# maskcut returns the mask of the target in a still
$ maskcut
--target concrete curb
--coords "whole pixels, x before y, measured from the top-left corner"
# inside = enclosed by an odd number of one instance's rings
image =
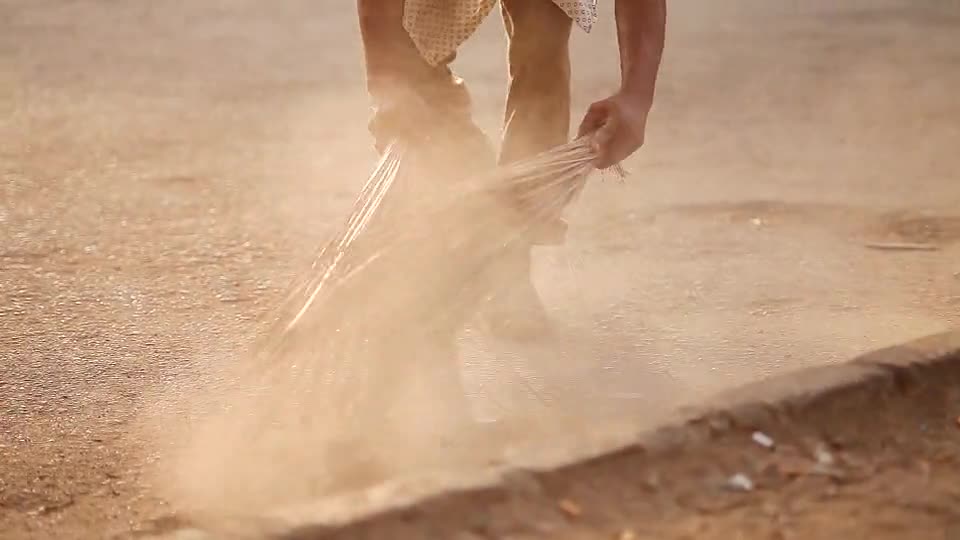
[[[639,476],[660,465],[674,467],[687,456],[708,454],[717,442],[750,440],[743,435],[759,429],[782,440],[801,430],[827,439],[838,436],[850,439],[871,438],[869,430],[839,424],[850,411],[873,411],[882,416],[885,408],[909,409],[921,394],[926,402],[946,401],[948,392],[954,399],[960,395],[960,331],[940,334],[865,354],[846,363],[805,369],[746,385],[718,395],[704,406],[679,412],[671,420],[652,430],[628,424],[611,426],[570,448],[542,450],[508,468],[491,468],[467,476],[462,473],[403,481],[339,499],[285,509],[253,524],[249,523],[217,536],[295,539],[362,538],[496,538],[504,535],[496,531],[528,530],[524,523],[550,512],[557,513],[557,501],[589,484],[592,490],[620,490],[624,484],[643,482]],[[528,537],[553,538],[555,533],[532,534]],[[524,508],[520,516],[514,507]]]

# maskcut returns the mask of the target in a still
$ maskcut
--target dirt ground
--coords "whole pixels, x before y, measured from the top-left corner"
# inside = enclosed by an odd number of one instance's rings
[[[104,537],[172,512],[146,472],[159,454],[137,427],[157,389],[198,377],[208,363],[231,357],[257,334],[259,322],[349,206],[373,161],[352,3],[323,7],[307,0],[204,2],[111,2],[104,0],[0,0],[0,535],[4,538]],[[586,401],[655,422],[660,412],[731,385],[807,365],[842,361],[856,353],[957,326],[960,289],[959,155],[960,7],[933,1],[776,2],[740,0],[707,7],[683,2],[671,7],[669,36],[659,91],[645,149],[626,164],[632,174],[624,184],[593,182],[576,208],[570,244],[538,254],[537,281],[556,318],[583,339],[544,351],[503,350],[471,335],[464,342],[465,372],[482,416],[509,414],[516,385],[561,388],[550,408],[558,416]],[[498,21],[490,20],[457,61],[477,100],[477,119],[494,134],[504,93],[503,45]],[[616,57],[609,5],[595,34],[574,39],[576,111],[616,85]],[[925,243],[935,250],[894,251],[869,248],[869,242]]]
[[[434,499],[333,531],[317,526],[315,516],[331,509],[318,504],[293,512],[301,526],[281,537],[290,540],[461,538],[586,539],[648,540],[661,539],[797,539],[818,538],[952,540],[960,531],[960,490],[956,481],[960,459],[960,428],[956,414],[960,407],[958,353],[944,357],[942,347],[890,348],[842,366],[823,366],[741,387],[750,392],[749,398],[728,394],[710,404],[719,407],[630,442],[620,450],[564,467],[511,472],[499,486],[465,493],[449,491]]]

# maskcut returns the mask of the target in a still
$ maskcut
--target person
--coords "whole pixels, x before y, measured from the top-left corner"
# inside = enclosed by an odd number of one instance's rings
[[[369,127],[380,152],[393,140],[456,140],[465,150],[458,159],[475,158],[482,163],[488,153],[493,159],[487,138],[471,118],[469,91],[450,67],[462,42],[466,41],[495,6],[498,0],[358,0],[358,11],[366,68],[366,78],[373,111]],[[508,42],[508,87],[498,163],[503,164],[535,154],[568,141],[570,128],[571,74],[569,42],[574,23],[588,33],[597,18],[596,0],[499,0]],[[580,123],[578,135],[590,135],[596,151],[596,167],[603,169],[619,163],[643,145],[648,113],[651,109],[664,41],[666,9],[665,0],[614,0],[622,82],[617,92],[590,105]],[[532,247],[550,240],[534,237],[515,246],[502,259],[510,284],[487,301],[480,312],[495,335],[516,339],[535,338],[549,331],[549,320],[530,276]],[[558,217],[543,230],[563,229]]]

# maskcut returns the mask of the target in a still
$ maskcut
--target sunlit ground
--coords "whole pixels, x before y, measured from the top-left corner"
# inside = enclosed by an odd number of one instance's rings
[[[117,3],[44,1],[0,3],[0,264],[0,449],[5,467],[0,492],[0,529],[15,537],[80,537],[92,530],[120,530],[174,510],[151,471],[161,448],[141,420],[160,411],[166,389],[193,389],[238,355],[262,327],[262,319],[345,216],[376,158],[369,138],[359,45],[351,3],[320,9],[315,2]],[[748,380],[809,365],[842,361],[858,353],[956,326],[960,292],[960,184],[956,177],[960,136],[960,52],[955,41],[960,12],[935,2],[737,2],[718,5],[688,2],[672,5],[667,50],[647,146],[625,164],[631,174],[624,183],[593,181],[574,209],[569,244],[537,253],[536,282],[565,335],[557,342],[533,348],[492,343],[473,331],[463,338],[464,375],[479,419],[490,420],[532,409],[562,420],[589,402],[602,414],[630,415],[645,426],[676,406]],[[477,121],[495,135],[505,86],[500,22],[491,19],[456,64],[474,94]],[[595,35],[574,37],[575,113],[617,85],[617,58],[608,5]],[[925,244],[924,251],[880,250],[868,243]]]

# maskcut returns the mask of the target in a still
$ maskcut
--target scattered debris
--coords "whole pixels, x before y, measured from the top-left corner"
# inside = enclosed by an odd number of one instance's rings
[[[647,475],[643,482],[643,486],[650,491],[654,491],[658,490],[661,486],[661,479],[659,473],[656,471],[650,471]]]
[[[816,447],[814,451],[814,456],[818,464],[824,466],[831,466],[835,464],[835,460],[833,456],[829,451],[825,445],[821,444]]]
[[[567,499],[563,499],[559,501],[558,505],[562,512],[570,517],[575,518],[582,516],[582,508],[576,503],[571,500]]]
[[[810,474],[826,477],[837,482],[845,482],[856,481],[859,477],[852,476],[842,469],[838,467],[831,465],[815,464],[810,470]]]
[[[754,442],[759,445],[763,447],[768,449],[772,449],[775,447],[775,443],[773,439],[769,436],[764,433],[759,431],[754,431],[751,437]]]
[[[726,483],[726,487],[731,490],[737,491],[748,492],[753,490],[755,486],[753,481],[747,476],[741,473],[737,473],[729,478]]]
[[[877,242],[865,244],[865,247],[872,249],[894,251],[936,251],[940,248],[934,244],[920,243],[895,242]]]
[[[793,456],[779,456],[771,466],[774,473],[782,477],[789,478],[794,478],[811,474],[811,465],[808,460]]]
[[[781,506],[771,501],[765,501],[761,506],[761,510],[764,515],[771,518],[779,516],[781,512]]]
[[[59,512],[75,504],[75,499],[71,497],[66,498],[68,499],[47,505],[42,505],[30,513],[33,515],[46,515]]]

